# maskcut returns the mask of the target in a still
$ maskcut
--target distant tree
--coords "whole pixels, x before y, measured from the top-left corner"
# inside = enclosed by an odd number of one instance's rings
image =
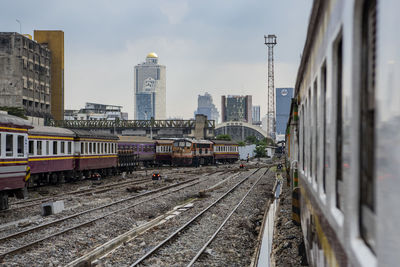
[[[254,136],[249,136],[247,137],[246,137],[245,141],[248,143],[252,144],[256,144],[258,143],[258,139]]]
[[[247,144],[243,141],[239,141],[238,144],[240,146],[244,146]]]
[[[232,140],[230,135],[228,134],[221,134],[216,136],[216,140],[223,140],[230,141]]]
[[[266,146],[264,145],[257,145],[254,151],[256,159],[257,158],[266,157]]]
[[[25,119],[27,119],[24,109],[16,107],[0,107],[0,110],[7,111],[9,115],[17,116],[18,117]]]

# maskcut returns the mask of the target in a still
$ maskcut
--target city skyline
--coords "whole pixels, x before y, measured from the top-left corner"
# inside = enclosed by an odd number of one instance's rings
[[[33,30],[56,29],[64,30],[65,36],[65,109],[76,109],[88,102],[111,102],[122,106],[132,119],[134,107],[131,100],[134,96],[132,71],[135,65],[143,60],[143,56],[154,51],[163,59],[163,64],[168,66],[167,93],[167,117],[178,117],[191,118],[198,94],[209,92],[215,100],[226,94],[253,95],[254,105],[261,105],[261,115],[266,113],[266,91],[267,53],[263,40],[264,34],[276,34],[279,42],[275,48],[275,87],[293,87],[305,38],[307,24],[312,1],[288,1],[284,3],[276,3],[272,1],[210,1],[198,3],[183,1],[123,1],[118,4],[95,1],[59,3],[40,1],[33,3],[29,1],[4,1],[3,8],[10,11],[1,16],[0,32],[20,32],[20,26],[15,19],[21,21],[22,33],[32,34]],[[44,8],[53,10],[49,13],[39,12]],[[222,109],[217,101],[217,109]]]

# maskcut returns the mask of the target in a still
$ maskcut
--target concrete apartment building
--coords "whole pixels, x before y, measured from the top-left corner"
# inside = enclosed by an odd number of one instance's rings
[[[92,103],[86,102],[85,107],[79,110],[65,110],[64,116],[64,120],[121,120],[128,120],[128,113],[122,112],[122,106],[102,104],[96,103]]]
[[[222,122],[238,121],[246,122],[252,124],[252,96],[248,95],[245,96],[230,95],[226,96],[221,96],[221,104]]]
[[[135,104],[135,120],[148,120],[152,118],[159,120],[162,120],[166,119],[166,66],[158,64],[158,56],[154,53],[149,53],[146,58],[145,62],[135,66],[134,71]]]
[[[51,118],[51,113],[51,52],[46,45],[37,43],[28,37],[15,32],[0,32],[0,106],[23,108],[28,116],[42,118]]]
[[[216,123],[218,123],[219,115],[219,113],[213,102],[212,96],[206,92],[204,95],[198,95],[198,107],[194,114],[195,117],[198,114],[206,115],[209,120],[215,120]]]

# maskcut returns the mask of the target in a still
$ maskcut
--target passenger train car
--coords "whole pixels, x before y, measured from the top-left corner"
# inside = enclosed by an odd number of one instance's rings
[[[293,193],[293,220],[301,224],[310,266],[398,266],[400,261],[400,210],[398,206],[400,195],[399,175],[400,171],[400,57],[399,18],[400,2],[393,0],[314,0],[309,27],[295,86],[295,96],[292,104],[286,139],[287,166],[290,174]]]
[[[214,146],[213,148],[214,152],[214,161],[223,163],[227,162],[228,163],[232,163],[238,160],[239,158],[239,148],[238,143],[237,143],[233,141],[217,140],[213,140]]]
[[[155,141],[156,149],[156,154],[155,159],[158,165],[169,164],[167,165],[172,165],[172,156],[173,140],[169,140],[165,139],[167,140],[157,140]]]
[[[25,187],[25,181],[30,176],[27,176],[28,160],[28,129],[32,128],[28,122],[22,119],[2,113],[0,115],[0,210],[8,209],[8,197],[16,195],[19,198],[23,198],[26,192]]]
[[[121,150],[127,150],[131,151],[138,156],[138,161],[142,163],[145,166],[154,165],[155,161],[155,142],[147,137],[135,136],[118,136],[119,140],[118,141],[118,148]]]

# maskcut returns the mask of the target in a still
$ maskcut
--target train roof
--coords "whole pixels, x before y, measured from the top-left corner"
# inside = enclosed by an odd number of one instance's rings
[[[25,128],[27,129],[32,128],[32,127],[31,123],[27,120],[11,115],[4,113],[0,113],[0,125],[15,127]]]
[[[155,141],[147,137],[143,136],[118,136],[119,138],[119,142],[124,142],[139,143],[154,144],[155,142]]]
[[[212,140],[213,143],[219,145],[217,144],[232,145],[238,145],[238,143],[234,141],[222,140]]]
[[[74,137],[75,135],[75,133],[74,132],[70,130],[65,128],[55,127],[46,126],[42,126],[35,125],[32,129],[28,130],[29,135],[30,134],[33,134],[49,136],[67,136]]]
[[[174,142],[187,141],[192,143],[205,144],[212,144],[214,143],[209,140],[204,140],[194,139],[186,138],[183,138],[179,139],[173,140]]]
[[[171,144],[175,141],[173,140],[164,139],[162,140],[156,140],[154,141],[158,144]]]
[[[76,135],[77,138],[84,138],[99,139],[118,140],[118,136],[105,132],[90,131],[86,130],[75,129],[71,129]]]

